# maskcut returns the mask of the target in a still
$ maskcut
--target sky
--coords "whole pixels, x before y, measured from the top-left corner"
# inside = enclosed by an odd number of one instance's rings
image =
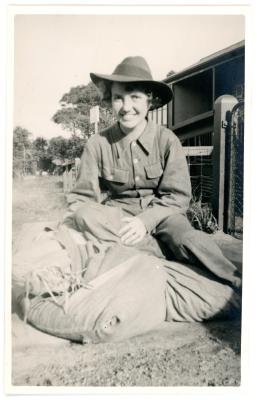
[[[154,79],[160,80],[164,79],[170,70],[179,71],[193,64],[204,57],[244,39],[245,35],[244,16],[240,15],[102,15],[65,15],[47,14],[41,15],[19,14],[14,17],[14,114],[13,123],[14,127],[19,125],[31,132],[34,138],[38,136],[43,136],[48,139],[60,135],[69,137],[69,133],[53,122],[51,118],[60,106],[59,102],[63,94],[69,91],[71,87],[87,84],[90,80],[89,73],[94,72],[107,74],[112,73],[117,64],[128,56],[142,55],[146,59],[151,69]]]

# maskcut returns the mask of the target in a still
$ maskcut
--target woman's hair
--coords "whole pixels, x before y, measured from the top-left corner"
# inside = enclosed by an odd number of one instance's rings
[[[129,92],[133,90],[137,90],[141,91],[147,95],[150,106],[150,110],[153,109],[160,107],[162,104],[161,100],[151,87],[151,83],[147,82],[146,83],[142,82],[125,82],[125,89],[128,93]],[[102,81],[98,83],[98,88],[100,92],[102,98],[102,102],[103,106],[109,107],[111,106],[112,98],[112,91],[111,93],[113,81]]]

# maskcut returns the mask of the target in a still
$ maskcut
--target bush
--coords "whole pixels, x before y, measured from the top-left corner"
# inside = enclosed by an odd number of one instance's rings
[[[212,208],[210,204],[206,203],[202,203],[201,197],[197,200],[194,198],[192,198],[189,208],[187,212],[187,216],[190,222],[194,228],[205,232],[210,234],[215,232],[219,229],[216,218],[214,216],[212,212]]]

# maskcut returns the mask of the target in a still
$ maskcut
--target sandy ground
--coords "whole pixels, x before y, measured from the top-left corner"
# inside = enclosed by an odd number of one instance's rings
[[[16,314],[13,314],[13,335],[12,384],[22,386],[236,386],[240,384],[240,320],[218,322],[198,323],[164,323],[155,330],[144,335],[121,342],[80,345],[42,333],[21,321]]]
[[[241,324],[240,319],[229,321],[220,321],[204,323],[164,323],[153,332],[121,342],[80,345],[42,333],[26,324],[14,313],[12,317],[12,384],[16,386],[193,386],[240,386],[240,330]],[[49,220],[50,215],[53,220],[58,219],[65,204],[61,186],[53,182],[35,180],[35,182],[22,182],[15,187],[14,196],[13,243],[24,222]],[[236,254],[237,243],[231,250],[232,256]]]

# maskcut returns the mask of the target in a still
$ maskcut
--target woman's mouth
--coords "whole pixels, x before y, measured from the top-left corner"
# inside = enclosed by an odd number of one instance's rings
[[[124,114],[126,115],[121,115],[121,117],[125,122],[127,120],[128,121],[132,119],[137,115],[135,114]]]

